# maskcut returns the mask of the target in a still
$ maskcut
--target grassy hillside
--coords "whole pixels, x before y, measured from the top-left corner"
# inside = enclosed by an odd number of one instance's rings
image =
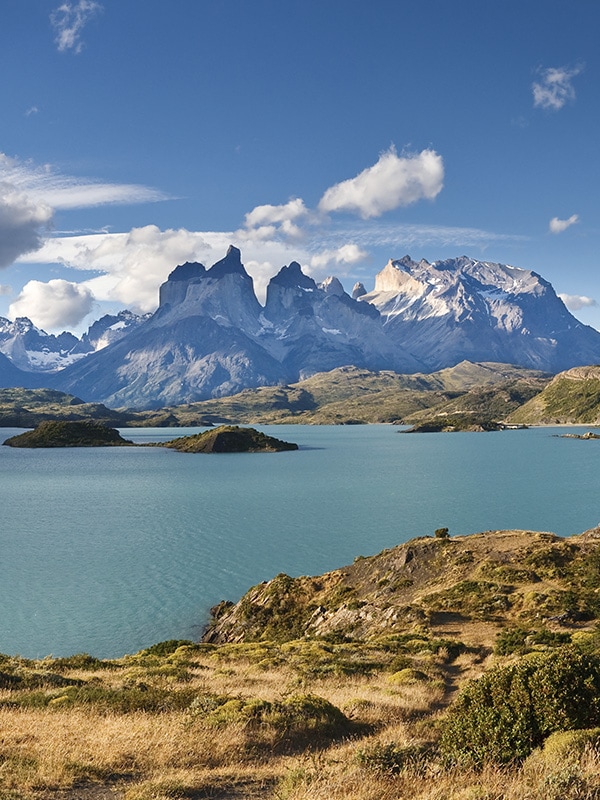
[[[482,428],[512,418],[513,413],[524,404],[538,395],[548,382],[548,378],[531,376],[526,378],[508,379],[491,386],[476,386],[458,396],[422,411],[416,412],[404,418],[404,422],[419,427],[427,424],[451,427],[471,427],[478,426]]]
[[[540,390],[549,378],[538,372],[501,364],[477,364],[463,362],[457,366],[430,374],[403,375],[388,371],[374,372],[354,367],[344,367],[318,374],[290,386],[264,387],[246,390],[236,395],[150,411],[127,409],[112,410],[99,403],[85,403],[72,395],[49,389],[0,389],[0,427],[33,427],[45,420],[75,420],[92,419],[118,427],[137,426],[166,427],[210,425],[216,423],[271,424],[285,423],[326,424],[421,421],[430,409],[451,414],[461,410],[482,412],[498,420]]]
[[[138,412],[129,409],[113,410],[99,403],[86,403],[73,395],[50,389],[27,389],[15,387],[0,389],[0,427],[35,427],[43,421],[76,421],[93,420],[108,425],[121,427],[140,426],[162,426],[167,427],[179,425],[178,419],[164,411],[150,412]],[[211,424],[200,417],[195,424]]]
[[[463,362],[455,367],[430,374],[402,375],[387,371],[374,372],[354,367],[344,367],[318,374],[290,386],[251,389],[230,397],[214,399],[163,410],[185,424],[195,424],[194,420],[201,416],[219,422],[250,424],[302,423],[307,424],[337,424],[387,422],[403,422],[420,412],[445,405],[477,387],[483,390],[478,402],[472,398],[466,402],[485,409],[491,404],[490,414],[509,412],[517,406],[519,397],[527,400],[550,379],[539,372],[501,364],[475,364]]]
[[[600,424],[600,365],[576,368],[560,373],[538,394],[510,415],[510,421],[527,424]]]
[[[435,536],[420,538],[317,578],[280,576],[251,589],[238,604],[220,603],[204,642],[170,641],[118,659],[100,660],[88,655],[32,660],[0,654],[0,797],[4,800],[161,800],[213,798],[224,800],[399,800],[576,800],[600,797],[600,731],[567,731],[573,708],[583,723],[595,720],[595,694],[567,709],[558,722],[546,714],[547,727],[513,764],[458,764],[448,757],[448,737],[463,747],[481,706],[484,726],[492,719],[491,735],[514,716],[527,726],[528,701],[539,699],[536,714],[588,691],[600,677],[599,599],[600,528],[566,540],[550,534],[508,530],[454,538],[441,528]],[[524,681],[534,681],[544,680],[544,692],[523,695]],[[496,722],[493,704],[507,702]],[[462,709],[476,701],[466,720]]]

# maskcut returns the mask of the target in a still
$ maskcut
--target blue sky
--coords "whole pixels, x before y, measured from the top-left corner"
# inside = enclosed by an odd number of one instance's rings
[[[594,0],[413,0],[65,0],[3,0],[0,34],[0,154],[0,316],[29,316],[46,331],[85,330],[92,319],[125,307],[145,312],[156,308],[159,285],[179,262],[198,259],[208,266],[223,256],[229,243],[238,245],[260,298],[270,277],[293,259],[318,280],[335,273],[349,291],[358,279],[370,290],[376,273],[391,259],[407,254],[430,261],[461,255],[533,269],[551,282],[579,319],[600,329],[599,76],[600,5]]]

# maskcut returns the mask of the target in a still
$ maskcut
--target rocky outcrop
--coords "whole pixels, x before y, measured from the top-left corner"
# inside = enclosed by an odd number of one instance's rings
[[[512,530],[448,537],[447,529],[440,529],[435,536],[418,538],[368,558],[358,557],[352,565],[315,577],[293,577],[283,574],[251,588],[237,603],[223,602],[214,607],[202,641],[217,643],[321,638],[330,641],[376,641],[388,636],[423,634],[452,638],[460,628],[462,641],[469,642],[471,623],[475,623],[473,633],[479,644],[486,640],[492,645],[502,627],[536,630],[543,625],[554,631],[593,630],[600,615],[600,605],[596,592],[600,543],[593,531],[565,539],[550,533]]]

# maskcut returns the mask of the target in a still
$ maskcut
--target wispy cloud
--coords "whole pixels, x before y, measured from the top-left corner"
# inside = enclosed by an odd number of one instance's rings
[[[0,153],[0,181],[12,185],[14,189],[25,194],[33,202],[46,204],[55,210],[85,208],[111,204],[120,205],[151,202],[169,199],[167,195],[153,188],[132,184],[112,184],[99,182],[91,179],[64,175],[48,165],[38,167],[29,162],[24,162]]]
[[[9,285],[4,284],[0,284],[0,296],[8,296],[12,294],[12,287]]]
[[[596,307],[598,304],[596,300],[587,296],[573,295],[561,293],[557,295],[564,303],[569,310],[576,311],[586,307]]]
[[[385,212],[414,203],[422,199],[434,199],[443,188],[444,169],[442,157],[433,150],[428,149],[421,152],[398,156],[393,147],[380,156],[376,164],[364,170],[355,177],[341,182],[329,188],[324,194],[319,203],[319,210],[324,213],[345,211],[355,213],[365,219],[381,216]]]
[[[573,214],[567,219],[560,219],[557,217],[552,218],[549,223],[549,231],[553,234],[558,234],[564,232],[568,228],[573,225],[579,222],[579,217],[577,214]]]
[[[368,223],[356,222],[350,225],[333,225],[327,237],[330,242],[337,242],[351,240],[364,247],[389,249],[417,247],[474,247],[481,249],[493,244],[527,241],[528,236],[499,233],[482,229],[448,226],[390,223]]]
[[[575,101],[575,91],[571,80],[583,71],[583,65],[575,67],[563,67],[539,69],[540,79],[532,84],[533,98],[534,107],[555,111],[562,109],[567,102]]]
[[[39,113],[39,109],[38,107],[34,105],[29,108],[25,111],[25,116],[27,117],[38,114]]]
[[[52,12],[50,19],[56,35],[55,39],[59,52],[71,51],[78,54],[83,50],[83,43],[81,36],[84,27],[92,17],[103,9],[102,5],[94,0],[80,0],[76,2],[65,2]]]

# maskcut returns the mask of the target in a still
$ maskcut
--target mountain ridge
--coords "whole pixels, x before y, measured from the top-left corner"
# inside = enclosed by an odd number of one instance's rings
[[[357,286],[351,297],[333,276],[318,284],[294,261],[280,269],[268,284],[265,305],[259,304],[250,275],[245,270],[239,249],[231,245],[225,257],[209,268],[191,261],[176,267],[160,288],[160,305],[155,313],[140,318],[128,311],[99,320],[73,349],[60,358],[76,362],[47,374],[45,385],[104,405],[151,409],[231,395],[249,388],[290,385],[316,374],[348,365],[372,371],[390,370],[397,373],[428,373],[451,367],[464,361],[504,363],[554,373],[571,367],[600,362],[600,333],[572,317],[548,281],[530,270],[463,257],[434,262],[414,261],[408,256],[389,262],[377,275],[373,292],[365,293]],[[4,347],[16,357],[23,353],[15,338]],[[42,333],[37,337],[60,350],[58,339]],[[38,356],[27,354],[29,370]]]

